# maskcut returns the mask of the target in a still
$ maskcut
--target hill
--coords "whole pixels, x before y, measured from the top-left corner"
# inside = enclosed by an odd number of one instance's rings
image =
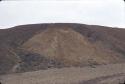
[[[12,28],[6,29],[1,29],[0,32],[0,74],[14,73],[19,72],[34,71],[44,69],[52,68],[73,67],[71,66],[77,67],[81,67],[90,66],[94,67],[96,65],[103,65],[108,64],[121,63],[125,62],[125,29],[115,28],[106,27],[102,26],[90,25],[81,24],[67,23],[56,23],[54,24],[34,24],[17,26]]]

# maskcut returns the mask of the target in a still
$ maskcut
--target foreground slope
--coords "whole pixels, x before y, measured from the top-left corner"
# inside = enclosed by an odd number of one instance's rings
[[[125,79],[124,80],[125,76],[125,64],[110,64],[108,65],[104,65],[98,66],[95,68],[87,67],[81,68],[77,68],[73,67],[69,68],[55,69],[43,70],[31,72],[21,73],[9,75],[0,76],[0,81],[4,84],[118,84],[123,83]]]
[[[72,66],[77,67],[91,66],[98,65],[110,64],[117,63],[121,63],[125,62],[125,36],[124,38],[125,33],[125,29],[110,28],[108,27],[89,25],[80,24],[66,23],[58,23],[54,24],[41,24],[23,25],[8,29],[4,29],[0,30],[0,74],[10,73],[21,72],[31,71],[43,69],[53,68],[72,67]]]

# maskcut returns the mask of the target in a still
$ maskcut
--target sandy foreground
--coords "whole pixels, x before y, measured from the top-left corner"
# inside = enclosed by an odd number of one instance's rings
[[[0,76],[0,80],[2,83],[3,84],[119,84],[119,82],[123,82],[125,79],[125,64],[123,63],[121,64],[113,64],[97,66],[95,68],[89,67],[82,67],[84,68],[76,67],[78,68],[74,67],[66,68],[56,69],[52,69],[44,70],[29,72],[13,74],[5,75]]]

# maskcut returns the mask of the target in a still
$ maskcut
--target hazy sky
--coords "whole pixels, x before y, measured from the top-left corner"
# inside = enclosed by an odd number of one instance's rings
[[[97,25],[101,25],[117,27],[124,27],[125,29],[125,2],[124,4],[123,0],[28,0],[5,0],[1,2],[0,3],[0,28],[6,28],[14,26],[23,24],[46,23],[80,23]]]

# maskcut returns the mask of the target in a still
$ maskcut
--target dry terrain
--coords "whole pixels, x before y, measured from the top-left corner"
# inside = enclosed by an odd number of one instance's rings
[[[125,78],[125,29],[119,28],[106,27],[104,26],[90,25],[71,23],[47,23],[45,24],[33,24],[16,26],[8,29],[0,29],[0,81],[4,84],[119,84],[119,82],[124,82]]]
[[[125,64],[111,64],[107,65],[103,65],[94,67],[96,68],[88,67],[81,68],[79,67],[75,68],[75,67],[66,68],[56,69],[43,70],[31,72],[19,73],[15,74],[5,75],[0,77],[0,82],[1,80],[2,84],[116,84],[123,83],[125,79]]]

